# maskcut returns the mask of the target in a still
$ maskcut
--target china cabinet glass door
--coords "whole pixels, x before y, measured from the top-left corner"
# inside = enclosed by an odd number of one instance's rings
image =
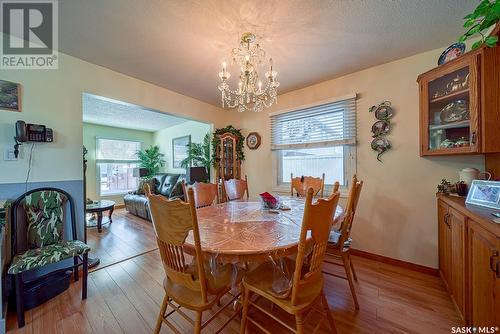
[[[425,111],[423,127],[424,134],[423,152],[430,155],[435,154],[471,153],[476,151],[478,138],[477,127],[477,106],[478,102],[477,79],[477,71],[473,62],[463,62],[446,71],[424,81],[422,89],[426,90],[423,103]]]

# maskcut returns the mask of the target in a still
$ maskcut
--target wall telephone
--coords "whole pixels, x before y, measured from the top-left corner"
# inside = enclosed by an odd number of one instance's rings
[[[32,142],[53,142],[53,133],[52,129],[48,128],[44,125],[34,124],[28,124],[23,121],[17,121],[16,124],[16,138],[15,136],[16,141],[21,142],[31,141]]]
[[[53,142],[53,130],[49,128],[44,125],[26,123],[20,120],[16,122],[16,135],[14,138],[16,142],[14,149],[14,154],[17,159],[19,152],[19,146],[24,142]]]

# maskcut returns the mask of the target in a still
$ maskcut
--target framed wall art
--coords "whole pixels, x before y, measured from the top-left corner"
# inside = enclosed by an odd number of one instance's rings
[[[3,80],[0,80],[0,110],[14,111],[21,112],[21,86],[20,84]]]
[[[188,157],[188,151],[191,144],[191,136],[189,135],[172,139],[172,146],[173,168],[182,168],[181,163],[184,159]]]

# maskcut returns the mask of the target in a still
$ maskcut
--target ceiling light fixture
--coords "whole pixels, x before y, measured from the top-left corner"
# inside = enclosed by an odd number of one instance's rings
[[[255,112],[261,112],[265,107],[267,108],[277,101],[277,90],[279,83],[276,79],[277,73],[273,68],[272,58],[269,59],[269,68],[265,75],[267,81],[265,85],[259,78],[257,67],[263,63],[266,53],[256,41],[256,35],[247,32],[242,35],[239,47],[232,50],[232,61],[239,66],[240,70],[238,85],[236,91],[229,88],[228,80],[231,76],[227,69],[227,65],[224,61],[222,65],[222,70],[219,74],[221,82],[218,88],[221,92],[222,104],[223,108],[236,109],[240,112],[251,110]]]

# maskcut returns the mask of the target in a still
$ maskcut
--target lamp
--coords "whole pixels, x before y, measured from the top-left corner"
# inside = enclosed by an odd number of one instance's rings
[[[149,170],[146,168],[134,168],[133,171],[133,176],[136,177],[141,177],[139,178],[145,177],[149,174]]]
[[[205,182],[209,181],[209,176],[205,167],[188,167],[186,171],[186,180],[188,184],[192,184],[196,182]]]

